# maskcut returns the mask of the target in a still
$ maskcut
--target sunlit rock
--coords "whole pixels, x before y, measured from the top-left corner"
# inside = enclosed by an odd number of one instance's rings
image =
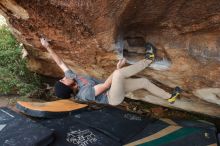
[[[95,0],[67,0],[63,1],[57,0],[31,0],[27,1],[23,0],[2,0],[0,3],[0,12],[7,20],[9,26],[18,40],[22,42],[28,53],[29,65],[30,69],[39,73],[51,76],[62,76],[62,72],[50,57],[44,48],[40,44],[39,37],[44,36],[50,39],[53,48],[64,60],[68,65],[78,73],[88,74],[102,79],[107,77],[115,68],[117,60],[121,57],[126,57],[131,64],[144,57],[144,42],[150,42],[158,48],[157,59],[159,61],[160,69],[157,63],[156,67],[148,68],[139,74],[139,76],[145,76],[162,88],[170,92],[176,86],[180,86],[184,91],[175,104],[170,105],[164,100],[154,96],[145,91],[138,91],[134,93],[132,97],[148,102],[161,105],[210,115],[220,117],[220,111],[219,100],[219,95],[212,91],[202,89],[216,89],[220,88],[220,6],[220,0],[203,1],[199,0],[194,0],[190,1],[186,0],[173,1],[169,0]],[[164,59],[166,62],[161,63]]]

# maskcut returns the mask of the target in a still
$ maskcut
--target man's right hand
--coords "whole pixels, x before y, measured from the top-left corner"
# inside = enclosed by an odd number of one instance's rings
[[[40,37],[40,41],[42,45],[43,46],[44,46],[52,57],[53,59],[62,70],[63,72],[67,72],[65,71],[69,70],[69,68],[63,61],[53,50],[50,46],[50,43],[49,45],[48,40],[42,37],[41,39]]]
[[[40,39],[42,46],[46,47],[45,48],[49,47],[49,45],[48,41],[44,38],[40,38]]]

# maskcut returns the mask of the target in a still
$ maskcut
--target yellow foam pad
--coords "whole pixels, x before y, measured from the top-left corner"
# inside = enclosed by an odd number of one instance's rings
[[[77,103],[73,101],[68,99],[63,99],[65,100],[60,100],[48,102],[30,102],[18,101],[17,104],[19,104],[21,106],[31,110],[43,111],[52,112],[64,112],[71,111],[83,108],[87,106],[88,105],[84,104]]]

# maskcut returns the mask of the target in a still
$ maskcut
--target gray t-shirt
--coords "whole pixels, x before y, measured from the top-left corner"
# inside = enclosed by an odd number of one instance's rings
[[[76,80],[77,83],[79,87],[79,90],[76,96],[76,98],[77,98],[84,101],[94,101],[98,103],[107,104],[108,104],[107,91],[106,91],[101,94],[97,96],[95,96],[95,91],[94,86],[98,84],[103,83],[103,82],[94,78],[86,76],[81,76],[76,74],[71,70],[67,70],[65,73],[65,77]]]

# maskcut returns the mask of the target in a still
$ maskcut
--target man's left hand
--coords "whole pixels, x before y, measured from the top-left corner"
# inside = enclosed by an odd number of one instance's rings
[[[126,59],[124,57],[122,60],[121,58],[117,64],[117,69],[118,69],[122,68],[125,64],[126,63]]]

